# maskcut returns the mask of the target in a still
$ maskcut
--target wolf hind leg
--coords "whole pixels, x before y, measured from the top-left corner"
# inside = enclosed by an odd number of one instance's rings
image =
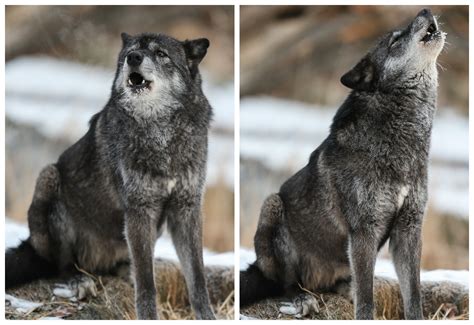
[[[51,258],[51,252],[50,229],[49,217],[52,211],[56,198],[57,200],[60,184],[60,175],[55,165],[51,164],[42,169],[42,170],[38,176],[32,201],[28,211],[28,224],[30,232],[30,243],[40,256],[49,259]]]
[[[249,265],[248,269],[240,272],[240,306],[244,307],[266,298],[282,295],[284,292],[284,285],[280,279],[278,263],[275,254],[275,238],[282,222],[284,215],[283,203],[278,194],[271,194],[264,202],[262,206],[257,229],[254,239],[254,244],[257,258],[256,262]]]
[[[254,239],[254,243],[257,259],[256,264],[263,274],[268,278],[276,282],[279,278],[278,272],[280,269],[276,254],[275,254],[278,249],[275,245],[275,238],[280,231],[284,216],[284,207],[281,198],[278,194],[272,194],[266,198],[262,206],[257,229]]]

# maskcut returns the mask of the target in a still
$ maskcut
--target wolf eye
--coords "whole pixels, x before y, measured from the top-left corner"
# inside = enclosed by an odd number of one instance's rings
[[[158,50],[156,53],[157,56],[163,58],[168,56],[164,51]]]
[[[391,40],[390,41],[389,47],[391,47],[395,45],[402,36],[402,33],[398,33],[393,35]]]

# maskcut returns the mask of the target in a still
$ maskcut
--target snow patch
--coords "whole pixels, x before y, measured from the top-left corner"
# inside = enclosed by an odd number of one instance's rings
[[[29,231],[28,227],[24,224],[17,223],[6,217],[5,224],[5,249],[19,246],[22,241],[27,239],[29,235]]]
[[[155,252],[154,254],[155,258],[160,258],[174,261],[179,262],[177,254],[171,239],[165,232],[158,240],[155,245]],[[216,253],[204,248],[203,252],[203,256],[204,264],[207,265],[233,267],[234,263],[234,252]]]
[[[39,307],[43,305],[42,303],[29,301],[24,299],[14,297],[14,296],[7,294],[5,296],[5,300],[9,302],[11,307],[16,309],[15,310],[19,313],[23,314],[32,312],[34,310]]]

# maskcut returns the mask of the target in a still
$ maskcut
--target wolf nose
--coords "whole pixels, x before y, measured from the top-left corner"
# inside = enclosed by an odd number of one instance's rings
[[[135,51],[128,54],[127,59],[127,63],[131,66],[137,67],[138,66],[142,63],[143,59],[143,54],[137,51]]]
[[[432,17],[432,13],[430,9],[425,9],[427,8],[423,9],[419,12],[417,16],[419,16]]]

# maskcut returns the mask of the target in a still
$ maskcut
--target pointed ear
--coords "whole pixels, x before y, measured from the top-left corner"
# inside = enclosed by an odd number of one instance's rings
[[[123,46],[124,46],[129,43],[132,38],[132,36],[124,32],[122,32],[121,35]]]
[[[363,90],[368,91],[373,90],[374,86],[375,76],[376,72],[374,66],[369,58],[365,57],[352,69],[348,72],[343,75],[340,80],[343,85],[349,88],[356,90]]]
[[[207,53],[207,49],[210,44],[209,40],[205,38],[199,38],[201,39],[189,40],[183,41],[183,45],[185,52],[189,69],[193,78],[196,74],[198,70],[197,68],[199,64]]]

